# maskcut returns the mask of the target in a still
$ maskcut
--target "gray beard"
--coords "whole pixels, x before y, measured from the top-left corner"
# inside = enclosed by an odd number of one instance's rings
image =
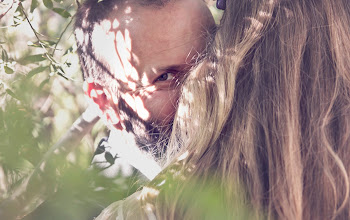
[[[168,123],[167,125],[161,126],[153,122],[149,122],[142,119],[129,107],[125,103],[124,101],[121,101],[118,106],[121,116],[124,120],[123,122],[126,128],[126,131],[131,133],[134,135],[137,146],[144,151],[150,154],[157,160],[161,159],[166,151],[170,136],[172,126],[172,122]]]
[[[166,151],[167,145],[168,145],[170,133],[168,131],[166,132],[162,131],[156,127],[153,126],[152,128],[148,129],[140,134],[139,135],[137,131],[133,134],[135,134],[135,139],[136,143],[140,149],[144,150],[151,154],[153,156],[158,160],[162,157]]]

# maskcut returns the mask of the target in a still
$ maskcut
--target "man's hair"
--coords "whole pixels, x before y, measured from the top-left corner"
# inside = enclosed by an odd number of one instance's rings
[[[113,82],[115,82],[114,75],[109,68],[96,57],[93,47],[92,34],[95,25],[110,17],[112,12],[114,12],[121,4],[140,5],[146,7],[164,7],[169,0],[106,0],[86,0],[78,9],[76,16],[75,25],[74,27],[77,46],[77,51],[79,58],[84,79],[90,78],[94,79],[94,81],[102,86],[112,86]]]

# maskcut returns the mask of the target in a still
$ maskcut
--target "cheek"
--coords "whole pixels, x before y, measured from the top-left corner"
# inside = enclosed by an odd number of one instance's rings
[[[146,98],[144,100],[144,104],[145,108],[149,111],[150,115],[152,121],[159,123],[165,124],[171,121],[174,117],[175,112],[177,107],[177,102],[179,94],[179,90],[164,90],[162,91],[156,91],[154,92]]]

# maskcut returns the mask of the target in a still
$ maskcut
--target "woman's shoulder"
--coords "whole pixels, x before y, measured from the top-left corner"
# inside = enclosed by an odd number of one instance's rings
[[[136,220],[143,219],[154,220],[156,219],[154,211],[154,207],[152,204],[145,201],[145,197],[149,197],[153,190],[145,186],[142,190],[136,192],[125,199],[113,203],[107,207],[101,212],[99,216],[94,219],[97,220],[129,220],[138,219]]]

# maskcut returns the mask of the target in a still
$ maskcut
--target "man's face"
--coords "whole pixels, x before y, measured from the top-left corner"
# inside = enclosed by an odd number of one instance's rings
[[[158,133],[169,131],[169,127],[172,123],[178,100],[181,81],[184,76],[195,63],[199,53],[203,51],[207,43],[208,30],[214,26],[214,21],[204,2],[200,0],[180,0],[169,2],[165,7],[157,8],[149,6],[141,6],[134,4],[126,4],[114,10],[109,19],[102,22],[96,26],[92,34],[93,45],[96,57],[108,68],[118,82],[119,95],[112,92],[110,99],[114,108],[119,114],[121,124],[125,129],[129,129],[138,135],[155,136],[154,140],[158,140]]]

